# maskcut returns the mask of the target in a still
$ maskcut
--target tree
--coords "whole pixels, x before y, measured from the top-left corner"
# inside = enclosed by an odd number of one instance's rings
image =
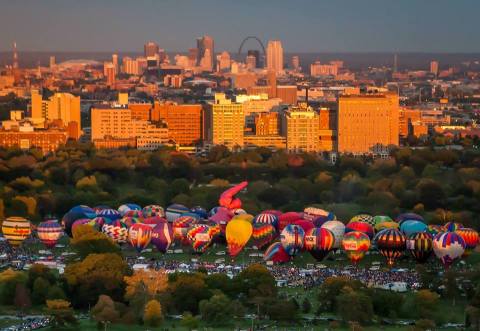
[[[73,309],[69,301],[63,300],[46,300],[48,313],[51,317],[51,324],[55,327],[63,327],[67,325],[76,325],[77,321],[75,317]]]
[[[297,319],[298,315],[298,309],[296,305],[291,301],[276,298],[272,298],[269,303],[269,304],[265,306],[266,312],[271,319],[282,321],[293,321]]]
[[[16,295],[17,284],[25,284],[27,280],[25,273],[19,271],[15,271],[10,268],[0,273],[0,302],[5,305],[11,305],[14,303],[14,299]]]
[[[49,291],[50,283],[42,277],[39,277],[35,279],[32,290],[32,300],[34,304],[44,304],[47,297],[47,295]]]
[[[67,299],[67,298],[63,289],[56,285],[51,285],[46,296],[46,299],[52,300],[56,299],[60,299],[64,300]]]
[[[413,331],[422,331],[435,330],[435,328],[436,326],[434,321],[427,319],[420,319],[415,322],[415,326],[413,327]]]
[[[373,317],[373,307],[371,298],[362,291],[353,289],[348,287],[344,287],[341,293],[336,300],[337,312],[344,322],[357,322],[363,324],[370,323]]]
[[[31,303],[30,294],[24,283],[17,283],[16,286],[15,290],[14,305],[23,312],[26,309],[31,307]]]
[[[161,322],[163,319],[162,311],[160,303],[156,300],[152,298],[145,306],[145,308],[143,318],[144,323],[149,326],[158,326]]]
[[[101,232],[97,231],[88,225],[80,225],[75,227],[72,233],[73,237],[70,242],[71,245],[79,255],[80,257],[84,258],[91,254],[108,253],[114,253],[119,254],[120,250],[113,240]]]
[[[258,264],[252,264],[240,272],[234,279],[235,288],[240,292],[245,294],[251,298],[259,296],[268,297],[275,297],[277,292],[276,286],[274,278],[266,267],[262,265]]]
[[[199,309],[202,319],[208,323],[214,325],[224,325],[227,321],[233,317],[233,309],[231,301],[222,293],[213,296],[208,300],[202,300],[199,304]]]
[[[346,277],[328,277],[322,284],[320,287],[318,296],[319,302],[319,307],[320,311],[329,312],[335,312],[338,306],[337,305],[336,299],[342,292],[343,288],[347,287],[356,290],[360,289],[364,287],[362,283],[357,280],[352,280]]]
[[[198,329],[199,325],[199,323],[198,319],[189,312],[185,312],[187,313],[184,313],[182,319],[180,323],[182,327],[187,328],[185,329],[191,330]]]
[[[175,279],[170,283],[169,288],[174,308],[179,312],[189,311],[195,315],[198,311],[198,303],[202,300],[210,298],[210,293],[205,282],[205,275],[197,273],[195,274],[178,274]]]
[[[168,286],[168,279],[167,275],[164,270],[144,270],[142,269],[134,271],[133,275],[123,277],[126,284],[125,297],[127,301],[131,299],[134,295],[139,285],[144,287],[146,292],[150,298],[154,298],[163,292],[167,290]]]
[[[304,298],[303,302],[302,303],[302,312],[305,313],[309,313],[311,310],[312,306],[310,300],[308,298]]]
[[[434,311],[439,298],[438,294],[428,290],[420,290],[414,294],[414,302],[416,306],[418,314],[422,318],[430,318]]]
[[[117,322],[120,317],[119,312],[116,310],[114,301],[110,297],[106,295],[100,295],[97,302],[91,311],[91,314],[95,320],[99,325],[103,325],[106,329],[106,325]]]

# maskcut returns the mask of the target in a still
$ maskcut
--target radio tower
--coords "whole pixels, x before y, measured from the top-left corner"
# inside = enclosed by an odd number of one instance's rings
[[[13,45],[13,69],[17,69],[19,68],[18,59],[18,55],[17,51],[16,42],[14,42]]]

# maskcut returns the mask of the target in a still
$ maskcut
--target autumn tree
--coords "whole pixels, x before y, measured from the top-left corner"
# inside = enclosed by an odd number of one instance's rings
[[[77,320],[75,316],[74,311],[69,301],[64,300],[46,300],[47,307],[47,311],[51,318],[51,325],[56,328],[59,327],[63,327],[67,325],[77,325]]]
[[[160,303],[157,300],[153,299],[149,301],[148,301],[146,305],[145,306],[143,318],[145,325],[152,326],[154,327],[159,325],[163,319],[162,311]]]
[[[114,323],[118,321],[120,317],[119,313],[116,309],[114,301],[110,297],[106,295],[100,295],[97,302],[91,311],[91,314],[95,320],[99,325],[103,325],[105,328],[105,324]]]
[[[90,254],[107,253],[120,253],[120,249],[116,243],[110,238],[103,233],[95,230],[91,226],[87,225],[79,225],[74,228],[73,233],[73,237],[70,242],[71,245],[79,255],[80,257],[85,258]]]

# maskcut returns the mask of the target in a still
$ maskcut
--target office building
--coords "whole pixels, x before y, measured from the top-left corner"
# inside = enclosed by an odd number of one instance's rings
[[[283,59],[283,49],[282,44],[280,40],[269,40],[267,47],[267,71],[273,71],[278,74],[283,73],[284,64]]]
[[[282,133],[286,138],[286,147],[289,152],[317,152],[319,149],[319,122],[318,115],[312,108],[305,105],[299,106],[293,106],[284,112],[282,119]]]
[[[391,93],[381,94],[345,95],[339,97],[337,120],[338,144],[337,148],[339,153],[368,154],[385,154],[389,152],[391,146],[398,146],[399,140],[399,100],[398,95]]]
[[[300,71],[300,61],[299,56],[292,56],[291,61],[291,69],[295,71]]]
[[[254,57],[255,59],[256,68],[261,68],[262,66],[262,58],[260,56],[260,52],[257,50],[248,50],[247,54],[247,58],[250,57]]]
[[[159,45],[152,41],[148,41],[144,46],[144,57],[148,58],[149,57],[154,57],[158,55],[159,51]]]
[[[219,71],[229,71],[231,66],[231,58],[229,53],[225,51],[224,51],[218,56],[218,60],[217,62],[219,67]]]
[[[267,112],[265,113],[256,113],[254,116],[255,131],[255,135],[259,136],[278,135],[280,126],[279,123],[279,114],[276,112]]]
[[[213,38],[207,35],[197,39],[197,47],[198,51],[197,56],[197,65],[198,65],[208,71],[212,71],[215,66],[215,61],[214,42]]]
[[[49,61],[49,67],[50,69],[54,69],[56,64],[56,60],[55,56],[50,56]]]
[[[105,62],[104,65],[104,75],[106,79],[106,85],[112,89],[116,88],[115,87],[116,79],[116,72],[114,64],[111,62]]]
[[[435,60],[434,60],[430,62],[430,73],[435,74],[433,75],[438,76],[439,68],[439,62]]]
[[[338,72],[338,68],[337,65],[333,64],[322,64],[318,61],[315,62],[310,65],[310,75],[315,77],[318,76],[337,76]]]

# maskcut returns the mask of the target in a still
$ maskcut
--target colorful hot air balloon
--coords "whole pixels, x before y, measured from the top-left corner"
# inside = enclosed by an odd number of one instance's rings
[[[142,210],[143,216],[144,218],[153,217],[165,217],[165,213],[164,208],[158,205],[147,205],[149,206],[145,206]]]
[[[304,209],[303,216],[304,219],[311,221],[318,218],[326,221],[333,220],[334,220],[335,216],[333,213],[324,210],[319,208],[313,207],[308,207]]]
[[[276,228],[271,224],[253,223],[252,240],[252,244],[259,249],[261,249],[272,242],[275,238],[277,234],[276,233]]]
[[[396,222],[392,221],[390,222],[383,222],[375,225],[375,231],[380,232],[381,230],[388,229],[397,229],[399,228],[399,224]]]
[[[329,230],[325,228],[312,228],[305,233],[305,237],[304,242],[305,250],[309,251],[312,256],[318,261],[323,260],[333,248],[335,241],[335,237],[333,233]]]
[[[126,243],[128,239],[128,229],[127,225],[123,223],[118,220],[116,220],[111,222],[104,224],[102,228],[102,232],[106,234],[109,237],[115,242],[120,244],[121,243]]]
[[[117,209],[120,213],[122,217],[127,211],[132,210],[140,210],[142,209],[139,205],[131,203],[127,203],[122,205]]]
[[[195,214],[197,214],[200,218],[205,219],[207,219],[209,215],[208,214],[206,210],[202,207],[200,206],[196,206],[192,208],[191,207],[190,211]]]
[[[421,216],[415,213],[405,213],[398,215],[395,220],[400,224],[408,220],[414,220],[424,222],[424,218]]]
[[[270,214],[277,216],[277,219],[281,214],[282,216],[282,212],[278,210],[266,210],[261,213]]]
[[[124,224],[129,228],[130,227],[134,224],[141,223],[142,219],[141,218],[133,217],[123,216],[119,221]]]
[[[469,228],[462,228],[458,230],[457,229],[456,233],[461,236],[464,241],[466,246],[465,249],[464,256],[468,256],[475,249],[479,242],[479,234],[476,230]]]
[[[12,246],[15,247],[20,246],[23,241],[30,236],[31,232],[31,223],[26,218],[13,216],[8,218],[2,222],[2,231],[3,235]]]
[[[377,215],[373,217],[373,224],[369,223],[370,224],[375,227],[377,225],[386,222],[393,222],[392,218],[388,216],[384,215]]]
[[[349,223],[356,222],[362,222],[370,224],[373,227],[375,225],[375,221],[373,216],[369,214],[365,213],[361,214],[359,214],[354,216],[350,219]]]
[[[237,216],[228,223],[226,227],[226,239],[229,253],[231,257],[236,257],[247,243],[252,235],[253,231],[253,227],[251,223],[244,219],[240,218]]]
[[[164,218],[159,216],[151,216],[153,217],[149,217],[142,220],[142,224],[145,224],[150,226],[153,228],[157,225],[162,223],[166,223],[168,221]]]
[[[334,221],[329,221],[325,223],[321,226],[321,228],[325,228],[331,231],[333,234],[335,238],[335,242],[333,248],[336,249],[340,248],[343,238],[345,231],[345,225],[341,222],[336,220]]]
[[[445,231],[454,232],[464,227],[463,226],[461,223],[453,222],[448,222],[444,225]]]
[[[219,199],[219,205],[228,209],[238,209],[242,207],[242,203],[240,199],[235,197],[235,196],[248,186],[248,182],[244,181],[228,189],[222,193]]]
[[[80,219],[75,221],[72,225],[72,234],[74,234],[75,230],[76,227],[80,225],[87,225],[94,229],[98,231],[101,229],[101,225],[100,227],[95,220],[95,218],[93,219]]]
[[[428,233],[432,235],[433,238],[436,234],[437,234],[441,232],[445,232],[447,230],[443,227],[445,226],[434,224],[430,224],[432,225],[428,225],[427,230]]]
[[[428,228],[426,224],[420,221],[412,220],[408,220],[403,222],[400,226],[400,230],[408,237],[413,234],[420,232],[425,232],[429,229]]]
[[[439,233],[433,238],[433,250],[435,254],[441,261],[443,265],[447,268],[452,264],[454,260],[459,258],[463,255],[466,246],[464,241],[462,237],[454,232],[445,232]]]
[[[191,226],[187,233],[187,237],[195,253],[203,254],[210,245],[216,232],[212,227],[205,224],[197,224]]]
[[[64,215],[61,222],[64,228],[66,234],[70,237],[72,237],[72,227],[74,222],[80,219],[87,219],[96,218],[96,214],[92,211],[94,210],[87,207],[78,206],[73,208],[68,212]]]
[[[368,236],[364,233],[357,231],[346,233],[343,237],[342,243],[342,247],[345,251],[352,263],[356,264],[364,257],[365,253],[369,250],[370,246],[370,240]]]
[[[264,261],[271,261],[275,263],[283,263],[287,262],[292,258],[287,253],[280,242],[275,242],[268,247],[264,253]]]
[[[300,226],[304,231],[305,233],[309,230],[315,227],[313,223],[310,221],[303,219],[302,219],[295,221],[293,224]]]
[[[49,221],[42,222],[38,225],[37,229],[37,233],[38,237],[43,244],[48,248],[53,248],[64,233],[63,228],[56,220],[47,220]]]
[[[89,206],[83,205],[79,205],[70,209],[69,212],[80,213],[81,213],[85,215],[85,218],[93,218],[97,216],[97,215],[94,209],[90,208]]]
[[[280,235],[280,240],[286,252],[291,256],[293,256],[303,249],[304,243],[305,231],[298,225],[292,224],[288,224],[282,231]]]
[[[139,223],[131,225],[128,231],[128,239],[130,244],[136,249],[139,254],[147,247],[151,240],[152,230],[151,226]]]
[[[143,219],[144,215],[142,210],[128,210],[123,214],[123,218],[128,218]]]
[[[278,225],[278,216],[274,215],[274,214],[262,212],[263,213],[257,214],[253,220],[254,225],[255,224],[268,224],[273,225],[276,229]]]
[[[302,215],[300,213],[296,212],[287,212],[279,216],[278,223],[278,232],[281,232],[287,225],[292,224],[296,221],[300,219],[302,219]]]
[[[431,255],[433,250],[433,244],[432,237],[429,233],[423,232],[419,232],[413,234],[409,236],[406,242],[406,248],[415,259],[418,263],[422,263],[426,262]]]
[[[119,211],[112,209],[108,208],[110,209],[103,209],[97,212],[97,215],[104,218],[108,219],[112,221],[119,219],[122,217]]]
[[[152,230],[151,237],[151,243],[156,247],[158,251],[162,253],[166,253],[166,252],[172,243],[174,238],[173,231],[171,224],[165,222],[163,223],[159,223],[155,225]]]
[[[198,224],[198,219],[188,216],[181,216],[174,221],[172,226],[174,234],[174,239],[178,240],[179,241],[184,245],[188,245],[190,244],[187,238],[187,234],[190,227],[196,224]]]
[[[378,233],[375,237],[376,246],[379,251],[387,260],[387,265],[392,266],[395,260],[402,255],[405,250],[406,246],[406,238],[403,233],[396,229],[384,229]]]
[[[165,215],[168,221],[168,222],[172,223],[173,221],[181,216],[186,213],[190,211],[186,206],[179,204],[175,204],[168,206],[166,210],[165,211]]]
[[[364,233],[370,238],[368,239],[372,239],[374,235],[374,230],[372,226],[368,223],[360,221],[351,221],[346,225],[345,229],[345,233],[356,231]]]

